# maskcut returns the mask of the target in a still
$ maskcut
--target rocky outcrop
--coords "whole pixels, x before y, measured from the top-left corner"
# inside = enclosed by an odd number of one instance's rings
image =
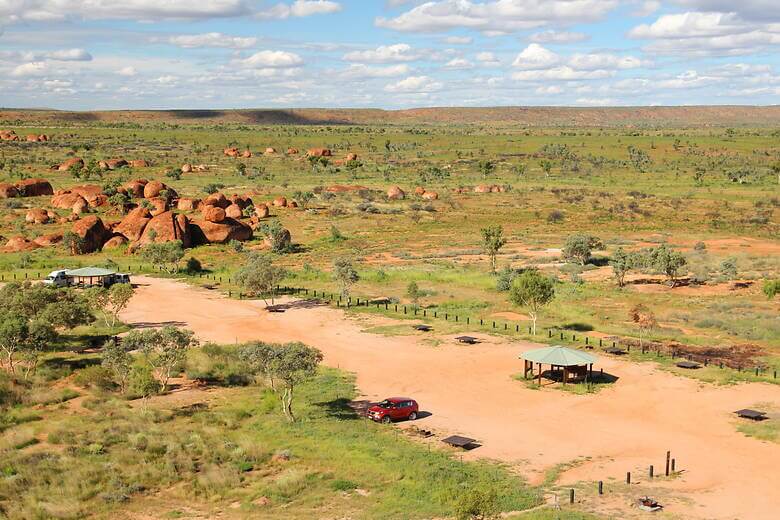
[[[158,197],[161,191],[167,190],[167,186],[163,183],[159,181],[154,180],[149,182],[144,186],[143,195],[146,199]]]
[[[439,197],[437,192],[431,192],[427,191],[422,194],[422,198],[425,200],[437,200]]]
[[[83,159],[76,157],[66,160],[57,166],[57,170],[62,171],[68,171],[72,169],[80,169],[84,167],[84,163]]]
[[[15,186],[9,183],[0,183],[0,198],[13,198],[19,196],[19,192]]]
[[[84,207],[88,207],[88,202],[82,195],[68,191],[58,191],[58,193],[52,197],[50,203],[52,207],[60,209],[71,209],[75,204],[83,202]]]
[[[245,209],[253,205],[252,199],[247,195],[241,195],[235,194],[230,196],[229,201],[233,204],[238,205],[241,209]]]
[[[312,148],[307,151],[307,156],[312,157],[332,157],[332,150],[325,148]]]
[[[266,218],[270,215],[270,211],[269,207],[265,204],[260,204],[256,206],[255,207],[255,215],[260,219]]]
[[[51,218],[49,213],[47,210],[40,208],[33,208],[28,211],[25,217],[25,222],[32,224],[47,224]]]
[[[243,151],[241,155],[242,158],[250,158],[252,157],[252,153],[251,151],[247,149],[248,150]]]
[[[103,192],[102,187],[95,185],[82,185],[71,187],[68,191],[73,194],[77,194],[84,198],[88,202],[90,206],[95,207],[102,206],[107,203],[107,198]]]
[[[168,199],[161,197],[154,197],[147,200],[153,206],[150,210],[152,216],[156,216],[165,212],[169,210]]]
[[[272,205],[276,207],[286,207],[287,205],[287,199],[281,196],[276,198],[272,201]]]
[[[186,216],[169,211],[153,217],[147,224],[139,241],[140,244],[159,243],[180,240],[184,248],[192,246],[192,239],[189,221]],[[121,233],[118,227],[116,231]]]
[[[190,211],[197,210],[201,203],[200,199],[190,198],[179,198],[177,202],[177,209],[181,211]]]
[[[224,209],[226,209],[231,203],[225,196],[224,194],[218,192],[210,195],[203,200],[202,205],[205,206],[215,206]]]
[[[242,208],[238,205],[234,203],[229,206],[229,207],[225,209],[225,214],[227,218],[240,219],[244,216]]]
[[[145,168],[149,166],[149,162],[143,159],[139,159],[141,160],[130,160],[128,165],[132,168]]]
[[[120,235],[115,235],[108,240],[104,243],[103,248],[105,250],[115,249],[120,247],[128,243],[128,240],[124,236]]]
[[[3,251],[8,253],[19,252],[31,251],[42,247],[32,241],[20,236],[14,237],[8,240],[4,246]]]
[[[181,172],[184,173],[190,173],[193,171],[193,167],[192,165],[187,163],[188,164],[183,164],[181,167]]]
[[[53,195],[54,192],[51,184],[47,180],[39,178],[35,178],[33,179],[26,179],[16,183],[16,188],[22,196],[27,197]]]
[[[252,239],[252,231],[251,227],[237,220],[227,218],[221,222],[217,223],[204,220],[194,221],[191,224],[193,240],[195,244],[218,243],[226,243],[232,240],[243,241]]]
[[[405,197],[405,192],[401,188],[397,186],[393,186],[388,189],[387,194],[388,199],[393,200],[403,200]]]
[[[72,231],[82,239],[82,253],[92,253],[101,249],[105,241],[110,237],[111,233],[104,225],[102,220],[93,214],[75,222]]]
[[[291,147],[287,149],[287,155],[295,155],[299,153],[299,150],[296,148]]]
[[[224,148],[223,153],[224,155],[230,157],[235,158],[239,156],[240,154],[239,150],[235,147]]]
[[[224,221],[226,217],[226,211],[220,207],[216,206],[207,205],[202,207],[201,211],[204,219],[206,221],[214,223],[218,223]]]
[[[148,181],[145,179],[139,179],[128,182],[124,187],[127,191],[128,195],[132,198],[140,198],[144,196],[144,189]]]
[[[134,242],[140,239],[147,224],[148,224],[152,217],[148,209],[140,207],[129,212],[119,224],[114,228],[114,232],[121,234],[129,240]]]
[[[41,247],[49,247],[57,244],[61,242],[64,236],[60,233],[52,233],[54,234],[42,235],[32,240],[37,245]]]
[[[426,190],[422,187],[421,186],[417,186],[415,189],[415,195],[420,196],[424,194]]]

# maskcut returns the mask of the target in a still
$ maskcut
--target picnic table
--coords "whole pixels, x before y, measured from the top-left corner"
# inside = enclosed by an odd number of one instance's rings
[[[478,338],[473,337],[469,336],[460,336],[455,338],[455,339],[461,343],[470,344],[475,344],[479,342]]]
[[[742,409],[735,412],[739,417],[750,419],[756,421],[760,421],[766,419],[766,412],[759,411],[750,409]]]
[[[691,361],[682,361],[677,363],[676,362],[676,366],[680,368],[687,369],[697,369],[701,368],[701,364]]]
[[[426,332],[432,330],[432,327],[428,325],[420,324],[422,325],[417,325],[413,326],[414,329],[419,331]]]
[[[466,449],[477,441],[471,438],[455,435],[445,438],[441,441],[454,447]]]

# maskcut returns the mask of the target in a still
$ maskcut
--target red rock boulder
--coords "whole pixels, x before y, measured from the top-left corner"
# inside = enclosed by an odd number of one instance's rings
[[[394,186],[388,189],[387,194],[388,199],[393,200],[401,200],[405,198],[405,193],[399,186]]]
[[[177,209],[181,211],[188,211],[197,210],[201,203],[200,199],[188,198],[179,198],[177,202]]]
[[[9,183],[0,183],[0,198],[13,198],[19,196],[19,192],[15,186]]]
[[[38,244],[23,237],[19,236],[20,237],[14,237],[8,240],[4,246],[2,251],[11,253],[14,252],[20,252],[31,251],[40,248]]]
[[[243,216],[243,211],[241,207],[237,204],[232,204],[224,210],[225,214],[227,218],[237,219],[241,219]]]
[[[193,239],[195,244],[222,243],[226,243],[233,240],[242,241],[251,240],[253,233],[251,227],[239,221],[232,219],[227,219],[218,223],[206,221],[193,221],[191,225],[193,232]]]
[[[54,191],[49,181],[39,178],[28,179],[17,182],[16,187],[20,194],[25,197],[43,196],[48,195],[53,195]]]
[[[153,243],[162,243],[171,241],[180,240],[185,248],[189,247],[192,245],[190,223],[186,216],[169,211],[155,216],[148,222],[138,243],[144,244]]]
[[[73,232],[83,240],[82,249],[81,253],[91,253],[100,250],[107,239],[110,238],[111,233],[104,225],[101,219],[93,214],[75,222],[73,228]]]
[[[149,166],[149,164],[146,160],[142,159],[138,160],[133,160],[129,161],[129,166],[132,168],[145,168]]]
[[[83,159],[76,157],[65,160],[56,168],[60,171],[68,171],[72,169],[79,169],[84,167],[84,163]]]
[[[138,241],[141,237],[145,228],[151,219],[151,215],[148,209],[140,207],[130,211],[117,226],[114,227],[114,232],[121,234],[131,241]]]
[[[287,149],[287,155],[295,155],[299,153],[299,150],[296,148],[291,147]]]
[[[286,207],[287,205],[287,199],[284,197],[282,197],[281,196],[276,198],[272,201],[272,205],[276,207]]]
[[[358,159],[358,155],[355,153],[348,153],[345,158],[345,161],[348,162],[353,161],[357,161]]]
[[[78,202],[82,202],[83,200],[85,206],[88,206],[88,201],[78,193],[73,193],[69,191],[60,192],[52,197],[50,203],[54,208],[63,209],[70,209]]]
[[[34,239],[33,242],[37,245],[41,247],[47,247],[55,245],[61,242],[64,236],[60,233],[52,233],[54,234],[43,235]]]
[[[128,196],[132,198],[140,198],[144,196],[144,189],[148,181],[144,179],[139,179],[128,182],[124,187],[127,191]]]
[[[423,187],[419,186],[415,188],[415,195],[420,196],[424,194],[426,190]]]
[[[231,203],[225,196],[224,194],[218,192],[210,195],[203,200],[202,205],[207,206],[215,206],[224,209],[226,209]]]
[[[128,240],[124,236],[120,235],[115,235],[105,242],[103,246],[104,250],[116,249],[128,243]]]
[[[246,158],[250,158],[252,157],[252,153],[251,151],[247,149],[248,150],[243,151],[241,155],[241,157]]]
[[[426,191],[426,192],[422,194],[422,198],[426,200],[437,200],[439,196],[437,192],[430,192]]]
[[[324,148],[312,148],[307,151],[307,156],[312,157],[332,157],[332,153],[330,149]]]
[[[28,211],[25,217],[25,222],[32,224],[46,224],[50,221],[50,217],[48,212],[44,209],[40,208],[33,208]]]
[[[256,206],[255,207],[255,215],[259,218],[261,219],[266,218],[270,215],[270,211],[269,207],[265,204],[260,204]]]
[[[168,189],[164,183],[155,180],[147,183],[144,187],[143,196],[148,199],[151,198],[158,197],[161,191]]]
[[[220,207],[216,206],[206,205],[201,208],[202,215],[204,220],[208,222],[217,223],[224,221],[226,217],[226,211]]]

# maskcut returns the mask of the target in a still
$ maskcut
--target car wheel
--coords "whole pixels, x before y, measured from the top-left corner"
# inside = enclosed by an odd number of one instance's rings
[[[387,424],[391,423],[391,418],[389,415],[385,415],[381,420],[381,421],[383,424]]]
[[[413,421],[417,419],[417,412],[413,412],[415,411],[411,412],[409,416],[408,415],[408,420]]]

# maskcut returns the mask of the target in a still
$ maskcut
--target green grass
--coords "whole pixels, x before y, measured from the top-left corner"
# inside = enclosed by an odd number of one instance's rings
[[[104,516],[129,504],[143,508],[145,493],[176,486],[177,492],[197,503],[241,502],[243,511],[255,511],[254,500],[264,496],[271,500],[270,511],[284,512],[285,518],[309,518],[334,509],[359,518],[425,518],[450,515],[461,492],[473,486],[496,488],[502,511],[522,510],[539,504],[539,493],[503,467],[484,462],[463,463],[442,449],[431,450],[402,436],[395,428],[374,424],[357,417],[347,405],[355,390],[351,378],[333,370],[323,370],[317,379],[301,388],[295,403],[299,422],[290,425],[280,414],[276,396],[258,387],[229,388],[230,398],[208,408],[182,414],[165,409],[130,409],[126,403],[106,396],[91,401],[89,415],[61,415],[55,410],[48,412],[44,422],[10,428],[3,435],[13,446],[2,454],[15,477],[0,480],[0,502],[11,519],[67,514]],[[40,446],[44,456],[24,450],[35,433],[48,433],[48,443]],[[289,461],[277,461],[278,453],[287,453]],[[346,503],[340,494],[351,493],[353,498]],[[367,491],[358,495],[354,488]],[[16,428],[29,428],[17,434]]]
[[[780,421],[776,418],[772,418],[758,422],[742,423],[736,428],[741,432],[748,436],[762,440],[776,443],[780,443]]]

